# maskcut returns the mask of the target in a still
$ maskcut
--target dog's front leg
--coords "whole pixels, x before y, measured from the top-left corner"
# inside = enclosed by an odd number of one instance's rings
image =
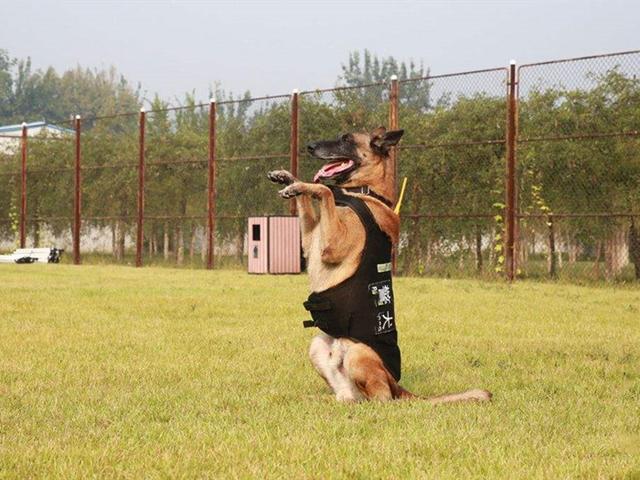
[[[347,227],[341,220],[338,214],[333,194],[329,188],[323,185],[299,182],[295,182],[279,192],[283,198],[290,198],[302,196],[311,197],[320,200],[320,215],[319,222],[321,231],[322,247],[321,257],[324,262],[335,264],[340,262],[345,259],[355,246],[349,241],[350,237],[347,233]]]
[[[316,212],[314,209],[309,196],[298,194],[296,197],[297,210],[301,221],[301,228],[303,236],[309,234],[315,227],[318,221]],[[275,183],[281,184],[287,186],[292,185],[295,183],[302,183],[290,173],[285,170],[276,170],[268,173],[267,175],[269,179]],[[281,190],[280,194],[284,197]]]

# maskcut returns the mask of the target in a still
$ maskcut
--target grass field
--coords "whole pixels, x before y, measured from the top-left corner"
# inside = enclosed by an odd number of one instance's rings
[[[94,266],[1,266],[0,277],[0,478],[410,478],[640,478],[640,289],[631,287],[588,287],[522,282],[512,285],[474,281],[397,278],[396,286],[398,320],[404,359],[403,385],[419,393],[432,394],[482,386],[495,392],[490,405],[466,404],[434,407],[420,401],[346,405],[336,403],[307,361],[306,350],[312,331],[302,329],[305,276],[250,276],[240,272]]]

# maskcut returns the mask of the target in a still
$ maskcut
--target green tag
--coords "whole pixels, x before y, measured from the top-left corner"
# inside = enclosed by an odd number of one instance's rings
[[[377,269],[378,273],[382,273],[391,271],[392,267],[392,263],[390,261],[389,263],[379,264],[377,264]]]

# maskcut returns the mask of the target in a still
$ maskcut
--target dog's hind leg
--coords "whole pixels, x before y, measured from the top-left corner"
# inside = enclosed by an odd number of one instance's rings
[[[344,368],[344,357],[347,350],[341,341],[325,334],[320,334],[313,338],[310,346],[309,353],[312,363],[320,375],[326,382],[334,392],[337,400],[347,402],[360,401],[362,397],[355,384],[351,381]]]
[[[371,400],[387,401],[401,396],[401,389],[393,377],[389,374],[380,358],[371,348],[364,344],[352,342],[346,354],[344,361],[346,373],[362,394],[366,399]]]

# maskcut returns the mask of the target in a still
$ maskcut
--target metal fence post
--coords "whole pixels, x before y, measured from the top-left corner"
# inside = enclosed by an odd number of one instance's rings
[[[293,89],[291,97],[291,122],[290,145],[290,171],[294,177],[298,178],[298,160],[299,138],[298,118],[299,114],[299,93],[298,89]],[[290,200],[290,215],[297,215],[297,209],[296,198]]]
[[[516,153],[517,131],[517,84],[516,63],[513,59],[510,64],[508,86],[507,124],[506,141],[507,152],[506,173],[505,217],[506,225],[505,262],[505,268],[506,278],[510,281],[514,281],[516,270],[516,204],[517,200],[516,191]]]
[[[139,116],[139,153],[138,176],[137,212],[137,225],[136,248],[136,267],[142,267],[142,253],[144,236],[143,232],[144,220],[144,202],[145,160],[145,112],[144,108],[141,108]]]
[[[75,174],[74,181],[75,179],[74,210],[73,239],[73,263],[77,265],[81,264],[80,243],[81,215],[81,191],[82,187],[81,178],[81,116],[76,114],[75,121]]]
[[[26,227],[27,205],[27,172],[26,168],[27,160],[27,125],[24,121],[22,124],[21,141],[21,194],[20,213],[19,236],[20,248],[25,248],[26,242]]]
[[[389,119],[388,126],[389,130],[397,130],[399,127],[399,83],[396,75],[392,75],[391,79],[389,95]],[[392,147],[389,153],[389,159],[393,176],[393,187],[392,200],[395,204],[397,200],[398,180],[397,169],[398,171],[397,158],[397,147]],[[397,246],[394,246],[392,253],[392,272],[395,276],[397,272]]]
[[[215,245],[214,240],[216,221],[216,177],[217,173],[216,154],[216,103],[214,99],[211,99],[209,109],[209,135],[208,158],[208,176],[207,199],[207,258],[206,269],[213,269],[214,265],[214,249]]]
[[[399,83],[396,75],[392,75],[391,78],[389,102],[389,130],[397,130],[399,127]],[[396,147],[393,147],[389,153],[391,162],[394,182],[393,199],[394,203],[397,199],[398,180],[397,175],[397,160],[398,156]]]
[[[556,255],[555,238],[554,223],[554,219],[553,215],[549,215],[547,218],[548,234],[549,254],[548,273],[550,278],[555,278],[557,274],[557,262]]]

